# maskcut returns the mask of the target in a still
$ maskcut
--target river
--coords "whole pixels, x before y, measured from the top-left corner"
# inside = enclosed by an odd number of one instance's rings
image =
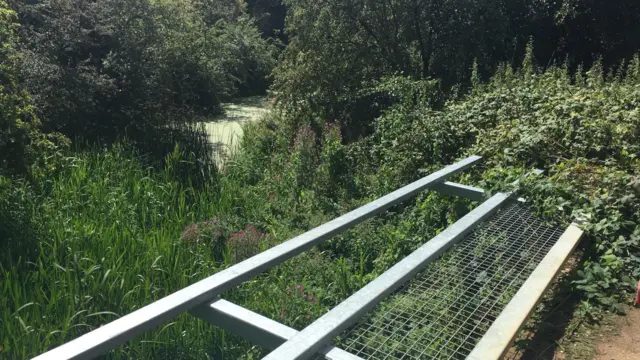
[[[216,162],[220,166],[231,152],[236,148],[243,133],[242,126],[247,123],[255,121],[260,119],[268,113],[268,101],[266,96],[254,96],[245,98],[238,99],[231,103],[223,103],[224,114],[214,117],[209,120],[202,122],[208,135],[209,141],[213,146]]]

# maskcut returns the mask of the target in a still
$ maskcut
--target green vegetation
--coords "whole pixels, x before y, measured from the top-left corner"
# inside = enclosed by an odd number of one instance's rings
[[[7,7],[5,1],[0,1],[0,141],[0,176],[6,174],[24,174],[30,172],[30,168],[35,165],[49,171],[49,163],[46,158],[56,151],[59,146],[65,147],[66,142],[56,134],[43,135],[40,131],[40,123],[36,115],[28,94],[20,82],[16,65],[20,60],[20,54],[16,48],[18,40],[16,31],[19,26],[16,21],[16,13]]]
[[[637,29],[637,4],[622,0],[602,5],[586,1],[476,1],[320,1],[288,0],[283,2],[208,0],[125,0],[105,1],[49,0],[0,3],[0,344],[0,358],[29,358],[130,312],[470,154],[485,156],[484,166],[454,180],[479,185],[492,192],[512,190],[527,198],[540,216],[565,224],[579,217],[588,236],[581,246],[585,256],[571,287],[583,297],[580,313],[595,317],[603,310],[621,311],[640,275],[640,66],[638,38],[626,35]],[[467,212],[471,202],[427,192],[223,294],[224,298],[300,330]],[[185,314],[109,353],[108,358],[252,358],[265,353],[240,339]],[[275,105],[264,120],[246,125],[240,144],[222,168],[217,168],[201,127],[192,124],[221,110],[220,103],[240,95],[263,93],[271,83]],[[289,42],[276,64],[276,38]],[[534,167],[546,169],[545,176],[522,177]],[[280,33],[283,7],[287,9],[286,36]]]
[[[20,32],[24,54],[19,65],[26,87],[31,94],[38,114],[47,129],[58,131],[71,138],[81,137],[86,140],[111,143],[124,135],[142,150],[161,158],[171,151],[175,142],[179,141],[203,158],[207,151],[196,145],[197,141],[182,140],[194,115],[209,115],[221,112],[220,103],[240,94],[263,93],[268,85],[264,79],[275,63],[275,49],[268,40],[263,39],[246,13],[244,2],[209,0],[136,1],[124,0],[100,2],[77,0],[49,0],[16,4],[22,25]]]
[[[535,0],[506,1],[502,0],[452,1],[430,0],[284,0],[288,7],[287,25],[290,41],[274,73],[274,83],[280,105],[297,120],[326,119],[339,120],[345,129],[345,137],[350,140],[371,132],[373,120],[395,100],[393,94],[377,91],[378,82],[388,76],[402,75],[415,80],[435,79],[439,81],[438,87],[444,90],[444,97],[431,99],[437,103],[460,90],[468,89],[471,69],[475,65],[479,79],[489,79],[502,63],[517,67],[522,62],[527,44],[532,40],[536,45],[536,57],[544,66],[567,60],[573,70],[581,64],[588,67],[602,54],[606,68],[618,66],[621,60],[630,58],[640,47],[639,38],[629,35],[640,32],[640,4],[627,0],[616,0],[607,3],[590,0],[539,1]]]

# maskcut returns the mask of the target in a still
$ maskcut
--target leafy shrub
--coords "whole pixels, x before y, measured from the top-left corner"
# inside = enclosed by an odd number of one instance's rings
[[[40,122],[36,115],[29,96],[20,80],[17,65],[22,58],[17,49],[18,38],[16,33],[18,28],[16,13],[9,9],[4,1],[0,1],[0,56],[0,176],[4,174],[15,174],[23,176],[40,176],[50,170],[53,157],[59,156],[59,151],[67,145],[66,139],[56,134],[43,135],[40,129]]]
[[[240,140],[239,148],[234,157],[235,165],[225,170],[231,170],[228,174],[234,177],[240,177],[245,184],[250,185],[254,185],[264,178],[266,168],[270,170],[274,163],[281,159],[276,155],[288,152],[290,144],[290,139],[284,140],[285,136],[280,135],[275,127],[274,114],[269,114],[264,120],[246,124],[243,129],[243,136]]]
[[[16,54],[15,47],[17,38],[15,32],[17,25],[15,21],[16,14],[8,8],[3,0],[0,4],[0,42],[2,46],[0,50],[0,171],[5,172],[9,170],[25,173],[26,168],[33,159],[35,155],[29,145],[31,134],[38,124],[33,114],[33,110],[29,103],[28,95],[18,87],[14,65],[16,61]]]
[[[632,289],[639,264],[636,259],[639,253],[638,237],[640,218],[638,193],[633,185],[638,180],[640,164],[640,145],[637,140],[640,133],[640,119],[638,107],[640,100],[640,80],[637,76],[640,62],[636,56],[624,70],[626,75],[605,80],[601,66],[598,62],[585,76],[579,73],[573,81],[565,68],[554,68],[540,74],[532,73],[501,74],[498,79],[478,91],[472,100],[478,107],[472,113],[474,126],[477,131],[476,144],[468,151],[486,156],[492,166],[515,170],[524,167],[535,166],[547,169],[549,177],[537,179],[523,186],[522,191],[537,204],[544,214],[568,221],[576,218],[584,220],[583,226],[590,239],[587,246],[588,261],[581,265],[580,275],[584,278],[576,283],[578,289],[583,290],[590,299],[609,309],[621,311],[620,303],[628,302],[624,294]]]
[[[412,110],[399,106],[386,111],[375,123],[376,131],[373,135],[374,143],[371,149],[374,162],[377,166],[379,175],[376,180],[376,187],[380,194],[387,193],[395,188],[400,184],[405,184],[420,177],[422,173],[429,172],[434,168],[444,164],[450,163],[460,155],[463,148],[472,137],[467,124],[461,123],[456,115],[429,109]]]

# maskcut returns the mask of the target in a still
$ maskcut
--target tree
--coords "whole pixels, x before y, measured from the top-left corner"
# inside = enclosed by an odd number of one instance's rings
[[[38,150],[52,144],[42,135],[39,128],[40,124],[36,116],[29,96],[21,84],[16,65],[20,57],[16,47],[18,41],[16,31],[19,26],[16,22],[16,15],[14,11],[10,10],[4,1],[0,0],[0,149],[0,175],[30,175],[29,170],[39,157]]]
[[[510,17],[523,16],[528,10],[529,1],[524,1],[515,6],[504,0],[467,1],[419,0],[323,0],[319,1],[299,0],[288,0],[287,31],[291,41],[275,73],[275,86],[279,93],[281,103],[294,112],[310,113],[325,118],[345,118],[347,122],[361,125],[377,113],[375,109],[369,108],[367,103],[375,103],[366,89],[384,76],[400,74],[417,79],[438,78],[445,89],[466,79],[475,60],[484,74],[500,61],[512,60],[515,46],[519,46],[518,33],[522,31],[519,24],[510,21]],[[522,36],[523,44],[528,40]]]
[[[287,38],[284,32],[285,26],[286,7],[283,0],[246,0],[248,13],[255,19],[259,30],[264,36],[278,39],[284,43],[288,42]]]
[[[438,79],[445,94],[453,87],[467,88],[470,74],[475,62],[478,76],[485,79],[502,63],[521,64],[528,41],[533,40],[536,45],[535,56],[543,66],[566,61],[573,66],[583,63],[588,66],[600,55],[604,56],[605,66],[616,65],[640,46],[640,40],[634,35],[640,31],[640,5],[631,0],[617,0],[610,2],[587,0],[546,1],[540,0],[324,0],[287,0],[287,31],[290,42],[274,74],[275,84],[280,103],[293,118],[341,119],[348,133],[368,133],[371,122],[388,104],[387,98],[371,90],[384,78],[393,75],[408,76],[413,79]]]
[[[72,0],[46,0],[19,6],[23,31],[23,46],[28,55],[23,58],[22,67],[28,90],[32,93],[38,114],[48,129],[62,132],[68,136],[110,142],[123,135],[139,143],[152,144],[165,134],[189,128],[188,123],[197,115],[214,114],[221,111],[220,102],[234,96],[250,82],[257,83],[269,73],[274,61],[273,47],[260,36],[253,23],[246,17],[244,4],[238,1],[214,0],[120,0],[98,1]],[[174,148],[171,140],[167,150]]]
[[[621,59],[627,59],[634,55],[640,47],[640,39],[637,35],[640,31],[640,2],[633,0],[612,0],[608,1],[588,0],[564,0],[557,10],[556,17],[558,38],[556,42],[561,57],[568,56],[577,60],[576,63],[585,63],[588,67],[595,59],[594,55],[602,55],[606,67],[617,66]]]

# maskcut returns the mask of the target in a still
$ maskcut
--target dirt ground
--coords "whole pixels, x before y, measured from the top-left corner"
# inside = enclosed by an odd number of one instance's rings
[[[597,354],[593,360],[635,360],[640,359],[640,309],[635,308],[630,310],[626,316],[622,316],[615,321],[614,328],[618,329],[613,335],[607,336],[597,343],[596,348]]]
[[[516,346],[512,347],[504,360],[640,360],[640,309],[630,309],[626,316],[609,315],[598,324],[591,325],[585,324],[566,339],[566,329],[564,325],[568,324],[567,320],[557,310],[553,312],[552,320],[548,319],[537,325],[535,333],[524,331],[520,341],[526,341],[526,345],[520,348]]]
[[[580,261],[580,254],[574,254],[562,270],[560,275],[531,319],[517,338],[514,345],[505,356],[503,360],[640,360],[640,308],[630,308],[625,316],[610,314],[603,315],[598,322],[590,324],[576,316],[575,312],[581,300],[578,294],[572,291],[571,281],[575,279],[575,264]]]

